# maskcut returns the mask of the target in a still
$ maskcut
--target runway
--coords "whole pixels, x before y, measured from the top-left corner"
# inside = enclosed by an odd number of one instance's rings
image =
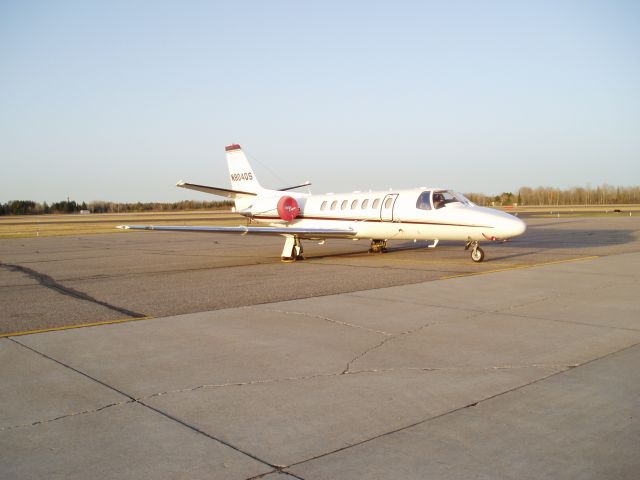
[[[474,265],[460,244],[447,243],[433,250],[409,243],[395,243],[388,254],[368,254],[365,242],[333,241],[321,246],[305,242],[305,262],[280,264],[281,240],[251,237],[147,232],[0,241],[0,302],[2,309],[0,348],[0,478],[257,478],[349,479],[354,478],[635,478],[639,475],[640,315],[637,287],[640,276],[640,216],[530,220],[528,233],[512,242],[485,246],[486,262]]]

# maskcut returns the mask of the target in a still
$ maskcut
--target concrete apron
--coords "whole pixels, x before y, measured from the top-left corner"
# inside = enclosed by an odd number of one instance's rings
[[[0,478],[246,478],[282,469],[303,478],[497,478],[636,478],[640,468],[637,452],[640,438],[638,403],[640,396],[640,303],[637,298],[640,254],[626,254],[596,259],[352,293],[104,326],[0,339]]]

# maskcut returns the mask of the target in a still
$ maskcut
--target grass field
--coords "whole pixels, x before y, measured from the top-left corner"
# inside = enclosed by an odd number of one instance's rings
[[[640,205],[636,204],[627,204],[623,205],[581,205],[559,206],[552,205],[538,206],[519,206],[515,207],[511,206],[497,207],[496,208],[515,215],[532,218],[531,217],[541,218],[550,217],[582,217],[586,216],[591,217],[618,215],[640,215]]]
[[[194,211],[130,213],[122,214],[72,214],[50,215],[0,216],[0,239],[93,234],[106,233],[128,233],[123,230],[117,230],[116,226],[125,224],[136,225],[222,225],[235,226],[247,224],[247,219],[229,211],[217,211],[198,210]],[[605,205],[603,206],[551,206],[501,207],[504,211],[526,217],[561,217],[631,215],[640,215],[640,205]],[[617,208],[621,212],[613,212]]]

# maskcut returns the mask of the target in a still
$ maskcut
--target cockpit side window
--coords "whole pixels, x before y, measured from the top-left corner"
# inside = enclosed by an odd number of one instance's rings
[[[431,210],[431,201],[430,199],[431,195],[431,191],[423,191],[419,196],[416,203],[416,207],[419,209],[426,210]]]

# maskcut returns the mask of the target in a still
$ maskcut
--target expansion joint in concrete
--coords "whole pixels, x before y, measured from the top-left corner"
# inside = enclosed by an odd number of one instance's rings
[[[135,397],[84,372],[50,356],[24,344],[13,338],[9,338],[9,340],[32,352],[45,358],[103,386],[127,398],[128,400],[104,406],[94,411],[80,412],[77,414],[88,413],[92,413],[121,404],[132,404],[136,403],[169,419],[189,429],[194,432],[204,436],[234,450],[276,470],[280,469],[285,467],[273,464],[239,448],[204,431],[164,411],[154,407]],[[75,414],[69,414],[47,421],[53,421],[75,415]],[[34,424],[48,423],[45,421],[41,421]]]
[[[272,471],[266,472],[259,475],[250,477],[245,480],[256,480],[261,479],[273,474],[279,475],[283,475],[287,477],[291,477],[300,480],[306,480],[300,476],[283,470],[288,467],[279,467]]]
[[[281,466],[275,465],[265,460],[230,443],[216,437],[195,426],[176,417],[164,411],[150,405],[141,400],[136,402],[150,410],[155,412],[199,434],[217,442],[227,447],[253,459],[269,467],[277,470],[285,467]]]
[[[467,409],[476,407],[493,399],[498,398],[532,385],[542,382],[548,379],[564,373],[569,369],[581,367],[598,361],[633,348],[640,346],[640,341],[631,345],[590,360],[581,364],[571,365],[565,369],[554,372],[526,383],[489,396],[468,404],[416,422],[369,438],[310,458],[289,465],[285,468],[289,468],[310,462],[322,458],[362,445],[373,441],[377,439],[389,436],[435,420]]]

